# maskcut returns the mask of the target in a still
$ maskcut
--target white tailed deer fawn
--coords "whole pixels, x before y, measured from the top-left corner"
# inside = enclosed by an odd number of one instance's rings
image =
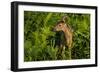
[[[54,26],[54,31],[61,31],[65,34],[64,35],[65,40],[63,41],[66,43],[62,43],[60,48],[59,49],[62,49],[61,55],[63,51],[63,49],[66,45],[67,46],[69,51],[69,59],[71,59],[71,52],[72,42],[73,32],[70,27],[65,21],[69,19],[67,18],[69,17],[65,16],[62,18],[63,19],[58,22],[57,23],[55,27]],[[61,41],[62,41],[62,40],[61,39]],[[61,48],[61,47],[62,47],[63,48]]]

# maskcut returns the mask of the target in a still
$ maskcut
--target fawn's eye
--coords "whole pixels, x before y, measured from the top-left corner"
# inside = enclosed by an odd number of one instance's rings
[[[60,24],[59,26],[61,26]]]

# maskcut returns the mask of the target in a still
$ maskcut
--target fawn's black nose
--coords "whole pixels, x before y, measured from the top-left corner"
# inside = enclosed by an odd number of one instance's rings
[[[54,32],[56,32],[56,29],[53,29]]]

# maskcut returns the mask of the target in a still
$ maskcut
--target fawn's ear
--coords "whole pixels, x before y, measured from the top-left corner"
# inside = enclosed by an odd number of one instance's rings
[[[64,20],[64,24],[67,20],[68,22],[68,16],[63,16],[62,19],[63,22]]]

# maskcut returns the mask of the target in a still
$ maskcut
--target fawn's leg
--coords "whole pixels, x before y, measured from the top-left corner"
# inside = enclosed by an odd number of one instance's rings
[[[59,47],[57,53],[57,58],[58,60],[62,59],[62,48]]]
[[[63,46],[62,49],[62,53],[61,56],[62,54],[62,59],[65,59],[65,46]]]
[[[71,41],[69,39],[67,44],[68,46],[68,48],[69,60],[71,60]]]
[[[60,44],[60,46],[58,50],[58,54],[57,58],[60,59],[64,59],[65,58],[64,54],[65,56],[64,52],[65,54],[65,46],[62,44]]]
[[[68,48],[69,54],[69,60],[71,60],[71,48]]]

